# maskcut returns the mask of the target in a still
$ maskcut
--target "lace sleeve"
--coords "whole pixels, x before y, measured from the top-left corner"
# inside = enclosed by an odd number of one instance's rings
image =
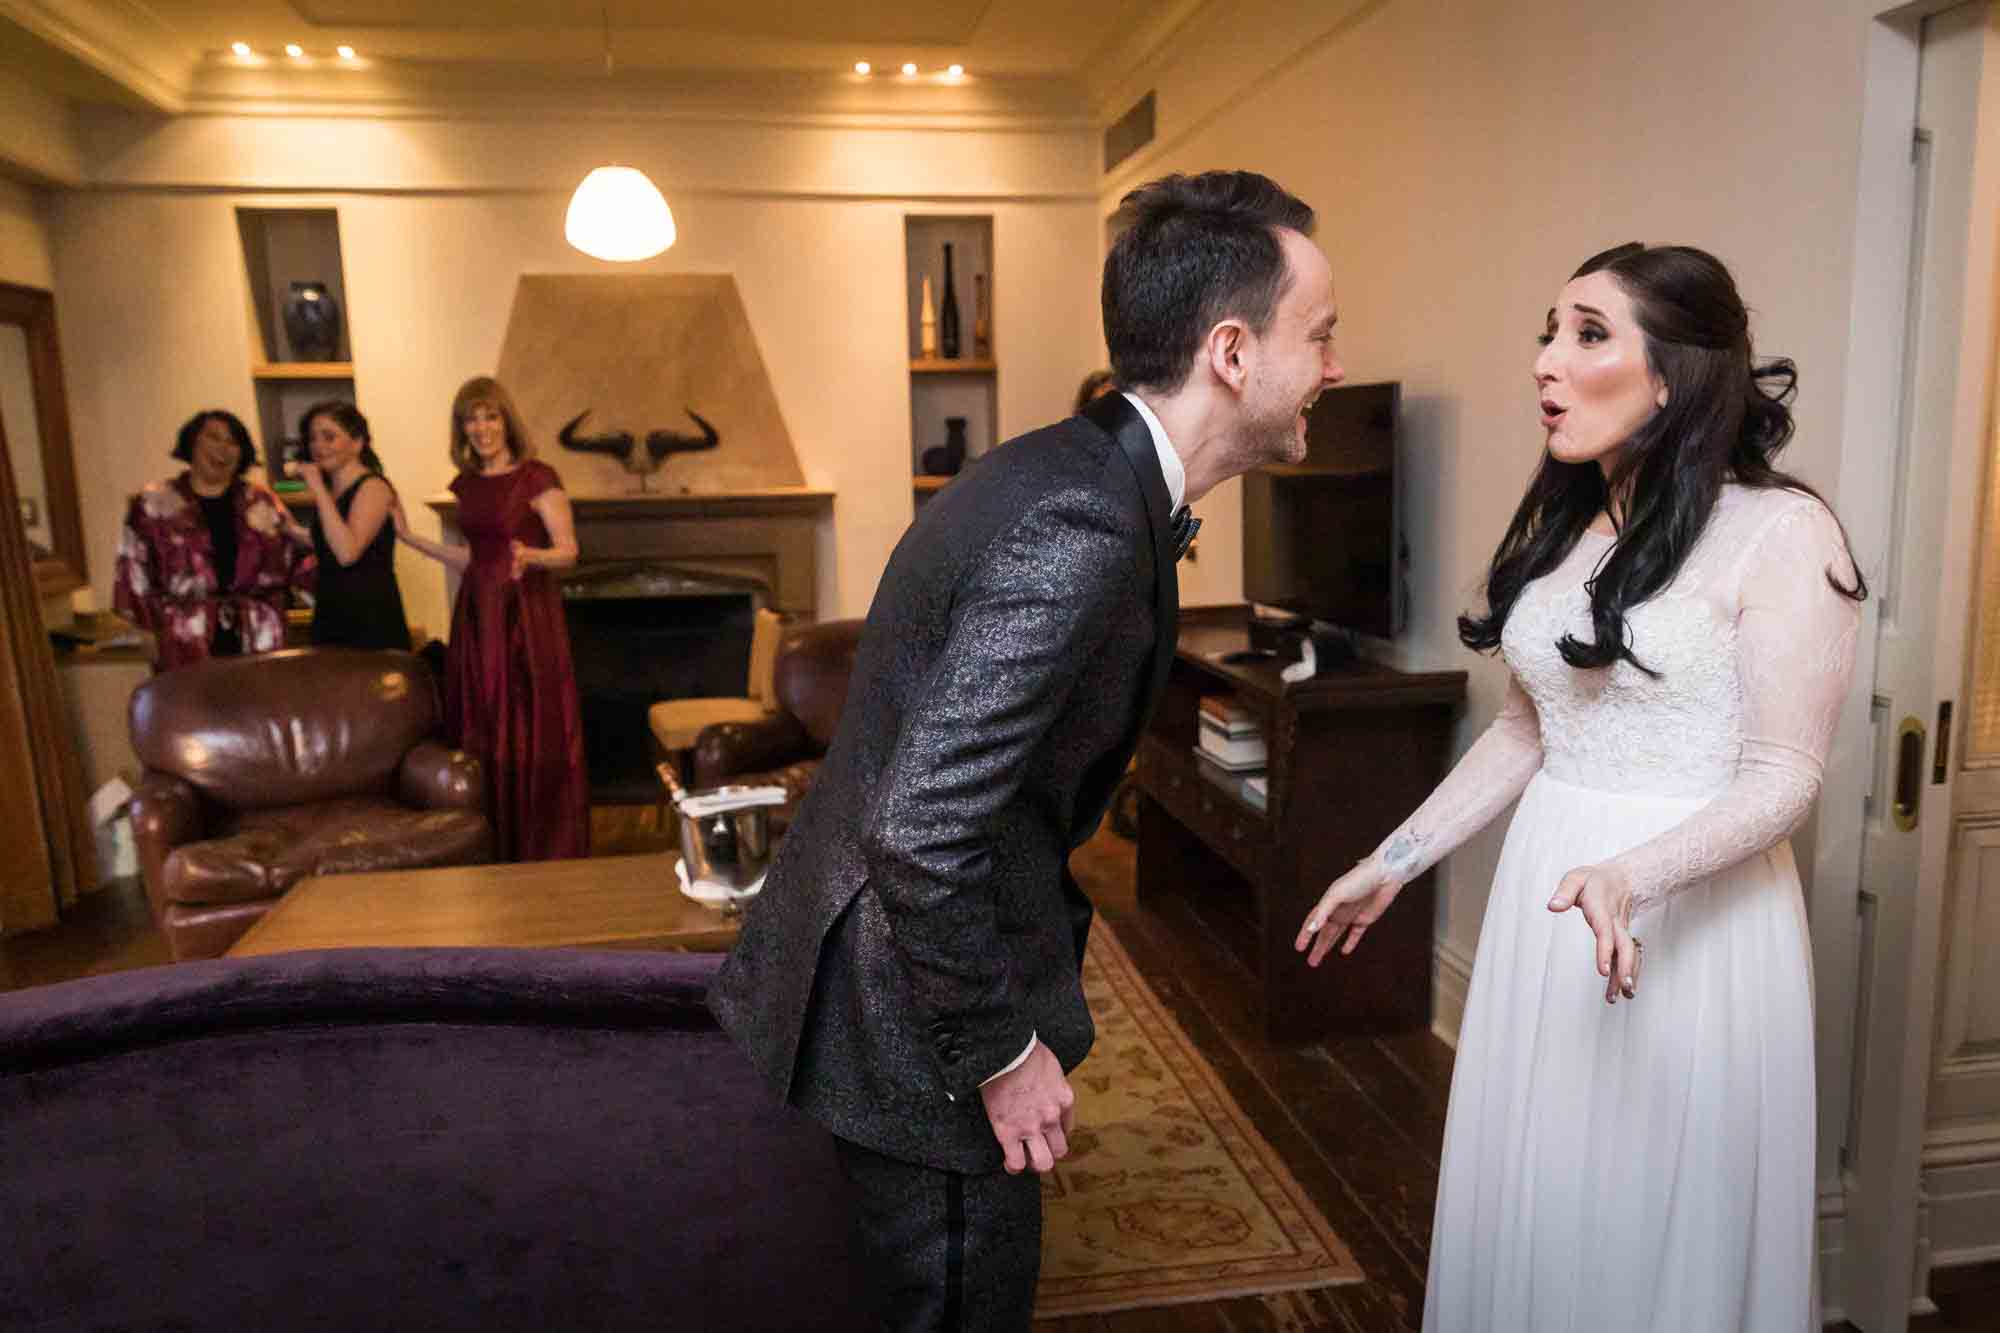
[[[1482,828],[1522,791],[1542,763],[1543,755],[1539,720],[1535,707],[1517,679],[1510,679],[1507,697],[1499,714],[1422,805],[1376,849],[1377,860],[1400,883],[1410,882]]]
[[[1613,860],[1632,882],[1634,913],[1656,906],[1682,889],[1778,844],[1800,823],[1820,791],[1825,758],[1851,676],[1860,617],[1859,604],[1829,586],[1828,575],[1850,584],[1854,573],[1838,524],[1823,505],[1804,497],[1765,525],[1743,560],[1738,619],[1738,670],[1743,699],[1743,737],[1736,776],[1715,798],[1678,825]]]

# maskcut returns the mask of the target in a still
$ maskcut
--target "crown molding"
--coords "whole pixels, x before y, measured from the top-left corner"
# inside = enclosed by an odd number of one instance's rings
[[[0,0],[0,15],[52,49],[100,73],[143,103],[165,113],[181,112],[200,55],[186,47],[171,27],[139,0]]]
[[[370,61],[360,68],[244,68],[213,61],[202,68],[181,104],[186,115],[276,118],[505,121],[653,121],[678,124],[772,125],[891,131],[1076,132],[1093,128],[1079,84],[1069,79],[988,77],[955,84],[902,85],[845,76],[776,71],[710,72],[631,71],[612,76],[536,66],[427,62]]]

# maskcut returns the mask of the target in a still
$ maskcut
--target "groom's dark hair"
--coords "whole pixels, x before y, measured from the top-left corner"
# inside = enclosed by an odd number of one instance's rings
[[[1191,176],[1175,174],[1141,186],[1125,196],[1111,222],[1120,231],[1105,261],[1102,288],[1103,323],[1111,364],[1121,387],[1173,392],[1184,384],[1203,339],[1221,319],[1240,318],[1259,335],[1267,329],[1290,276],[1277,231],[1283,227],[1310,236],[1316,223],[1313,210],[1265,176],[1247,171],[1214,172]]]

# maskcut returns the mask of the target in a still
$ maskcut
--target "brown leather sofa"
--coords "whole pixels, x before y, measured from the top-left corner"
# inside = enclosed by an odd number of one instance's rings
[[[129,714],[132,746],[144,769],[130,808],[148,903],[177,960],[218,957],[301,880],[311,875],[482,863],[492,859],[492,828],[484,812],[485,782],[478,761],[436,739],[440,710],[434,678],[422,660],[411,654],[329,649],[297,649],[256,656],[208,660],[160,675],[134,690]]]
[[[782,786],[790,797],[781,819],[789,815],[805,792],[837,729],[865,621],[856,619],[824,622],[789,630],[779,645],[774,675],[775,711],[760,720],[713,723],[698,733],[693,754],[694,786],[703,788],[729,784]]]

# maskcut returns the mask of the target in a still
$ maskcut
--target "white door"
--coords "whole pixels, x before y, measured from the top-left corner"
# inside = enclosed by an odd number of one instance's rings
[[[1861,841],[1858,915],[1839,920],[1839,905],[1816,890],[1814,927],[1821,985],[1822,1019],[1822,1133],[1837,1125],[1846,1205],[1834,1304],[1866,1333],[1904,1329],[1919,1288],[1923,1225],[1920,1190],[1939,978],[1940,924],[1955,847],[1968,833],[1953,804],[1964,779],[1968,628],[1974,605],[1993,342],[1995,145],[1979,133],[2000,61],[1988,58],[1996,6],[1981,0],[1930,14],[1917,32],[1916,125],[1902,130],[1906,158],[1898,181],[1900,214],[1905,271],[1891,450],[1878,448],[1850,410],[1841,496],[1874,581],[1874,636],[1867,730],[1874,743],[1845,747],[1868,779]],[[1828,1037],[1850,1026],[1851,1049],[1828,1052]],[[1872,454],[1879,491],[1868,495],[1865,474]],[[1995,711],[1993,758],[2000,762],[2000,711]],[[1825,829],[1841,815],[1829,807],[1820,816]]]

